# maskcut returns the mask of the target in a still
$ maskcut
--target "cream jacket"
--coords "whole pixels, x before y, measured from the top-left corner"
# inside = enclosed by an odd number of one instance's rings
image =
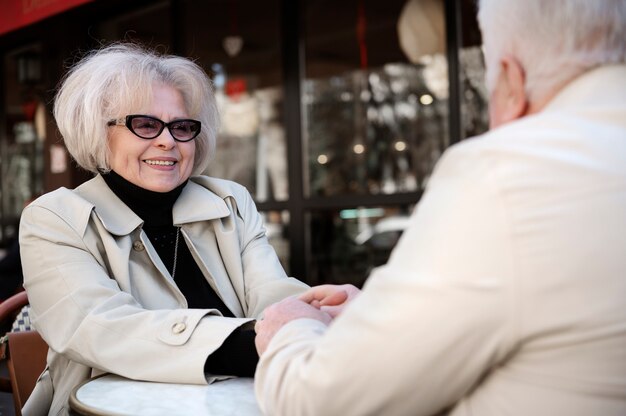
[[[142,229],[142,222],[108,187],[100,175],[73,190],[62,188],[40,197],[23,211],[20,229],[20,240],[25,282],[35,326],[49,346],[48,367],[24,409],[24,415],[67,414],[68,395],[76,385],[94,375],[109,372],[140,380],[201,384],[207,383],[203,368],[206,359],[234,329],[259,316],[267,305],[305,290],[306,285],[286,275],[266,237],[261,218],[248,192],[243,187],[232,182],[205,177],[191,178],[173,207],[173,219],[201,270],[209,283],[237,318],[225,318],[215,309],[187,309],[187,303]]]
[[[451,148],[440,161],[425,193],[387,265],[372,272],[361,294],[329,327],[310,318],[292,321],[279,330],[262,356],[255,377],[256,395],[263,410],[270,416],[433,415],[445,412],[453,416],[555,416],[626,416],[626,66],[611,66],[592,71],[571,82],[543,111]]]

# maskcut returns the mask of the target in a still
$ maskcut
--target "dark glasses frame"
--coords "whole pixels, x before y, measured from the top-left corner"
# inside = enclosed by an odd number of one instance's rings
[[[109,126],[125,126],[134,134],[138,137],[148,140],[154,139],[160,135],[166,127],[176,142],[187,142],[196,138],[201,131],[201,122],[193,119],[180,119],[174,120],[168,123],[164,122],[164,121],[152,116],[137,114],[129,115],[121,118],[109,120],[107,124]],[[136,118],[146,118],[151,120],[157,122],[160,127],[157,133],[151,136],[139,135],[134,129],[132,123]],[[177,131],[171,127],[184,122],[192,122],[197,128],[192,137],[183,139],[176,137]]]

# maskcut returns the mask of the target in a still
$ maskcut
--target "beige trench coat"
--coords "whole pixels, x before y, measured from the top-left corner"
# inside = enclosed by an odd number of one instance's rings
[[[24,415],[67,414],[68,396],[76,385],[94,375],[110,372],[134,379],[165,382],[203,384],[213,381],[215,377],[206,378],[203,369],[206,357],[216,350],[233,330],[259,316],[267,305],[302,291],[308,287],[295,279],[287,277],[266,237],[261,218],[247,190],[233,182],[206,177],[191,177],[173,208],[174,224],[181,227],[181,234],[209,283],[237,318],[224,318],[216,309],[188,309],[186,301],[142,229],[142,220],[121,202],[99,175],[74,190],[62,188],[40,197],[23,211],[20,229],[20,241],[26,288],[32,308],[34,324],[49,346],[48,366],[24,409]]]

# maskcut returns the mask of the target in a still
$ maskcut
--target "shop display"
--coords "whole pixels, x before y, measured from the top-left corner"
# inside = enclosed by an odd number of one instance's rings
[[[414,192],[424,187],[434,164],[442,152],[447,130],[447,100],[439,98],[427,86],[424,76],[425,66],[397,63],[366,71],[360,70],[327,79],[304,81],[304,132],[310,181],[310,194],[322,196],[349,193],[389,194],[401,192]]]

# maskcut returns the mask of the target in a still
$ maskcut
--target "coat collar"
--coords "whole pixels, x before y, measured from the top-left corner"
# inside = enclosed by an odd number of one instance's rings
[[[100,174],[76,188],[75,192],[93,204],[95,213],[109,233],[116,235],[127,235],[143,224],[143,220],[139,217],[126,205],[122,202],[108,186]],[[175,226],[181,226],[190,222],[209,220],[228,216],[230,212],[224,200],[207,188],[197,183],[191,177],[173,207],[173,221]]]
[[[573,80],[562,89],[545,107],[544,111],[560,111],[565,109],[589,107],[595,110],[602,106],[607,106],[623,105],[626,95],[626,65],[622,64],[616,65],[605,65],[590,70],[582,74]]]
[[[195,178],[190,178],[173,207],[173,222],[175,226],[180,226],[186,223],[209,220],[227,217],[231,213],[223,198],[217,195],[211,190],[200,184],[195,182]],[[233,195],[224,195],[228,197]]]

